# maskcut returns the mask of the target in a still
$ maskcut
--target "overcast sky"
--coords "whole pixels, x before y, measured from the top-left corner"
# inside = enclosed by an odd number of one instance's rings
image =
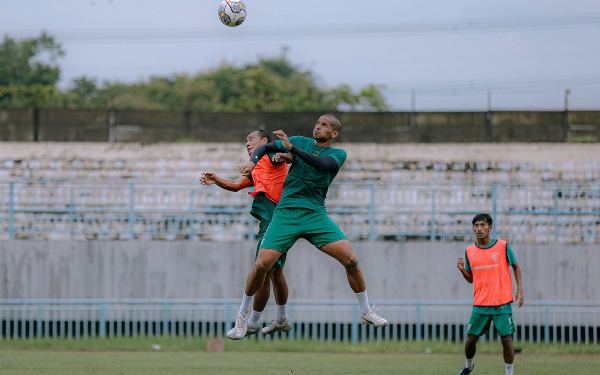
[[[371,83],[387,85],[386,95],[392,110],[410,110],[413,104],[416,110],[487,110],[489,89],[492,109],[564,109],[565,88],[571,88],[570,109],[600,109],[600,0],[427,0],[421,1],[311,0],[247,0],[248,18],[244,24],[234,29],[221,25],[217,15],[218,0],[1,0],[0,33],[21,37],[38,35],[43,28],[64,44],[67,54],[60,62],[62,70],[61,88],[68,87],[72,79],[83,75],[104,80],[129,82],[178,73],[191,74],[216,67],[223,61],[239,64],[254,62],[257,57],[277,57],[286,47],[288,59],[302,69],[314,71],[322,87],[332,87],[346,82],[356,89]],[[564,26],[547,25],[547,19],[556,19]],[[473,30],[464,30],[461,22],[476,26]],[[534,31],[529,26],[538,22],[544,24]],[[502,26],[498,29],[487,27],[495,22]],[[570,15],[585,16],[574,21]],[[453,33],[447,25],[457,25]]]

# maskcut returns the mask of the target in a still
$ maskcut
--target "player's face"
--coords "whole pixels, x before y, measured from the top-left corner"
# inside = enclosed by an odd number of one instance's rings
[[[486,222],[487,221],[481,220],[476,222],[473,225],[473,230],[476,235],[477,239],[482,239],[488,237],[493,227]]]
[[[333,129],[332,125],[334,120],[328,117],[322,116],[318,120],[313,131],[313,137],[315,140],[324,142],[336,137],[339,133],[339,131]]]
[[[267,138],[261,138],[260,133],[258,132],[253,132],[249,134],[248,135],[246,139],[246,146],[249,156],[253,153],[254,149],[263,144],[267,144]]]

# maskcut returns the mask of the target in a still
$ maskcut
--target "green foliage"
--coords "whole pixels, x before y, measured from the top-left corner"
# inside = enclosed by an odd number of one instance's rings
[[[60,69],[56,62],[58,58],[62,57],[65,53],[60,44],[55,41],[53,37],[49,36],[44,32],[38,38],[26,39],[17,41],[6,35],[0,46],[0,86],[6,86],[13,85],[30,87],[38,85],[45,86],[52,86],[56,84],[60,77]],[[45,58],[50,62],[46,63],[39,60]]]
[[[64,93],[55,88],[61,72],[55,61],[64,55],[63,48],[44,32],[39,38],[16,41],[6,36],[0,47],[0,107],[26,107],[88,109],[105,109],[223,112],[259,112],[332,111],[341,110],[386,111],[388,107],[382,94],[383,87],[370,85],[355,93],[347,84],[328,90],[319,87],[311,72],[301,70],[290,63],[285,56],[272,59],[260,59],[257,63],[238,66],[223,64],[217,68],[191,76],[177,75],[170,77],[152,77],[146,81],[129,84],[117,82],[104,82],[101,86],[94,78],[82,77],[73,80],[71,88]],[[51,64],[40,63],[42,57],[46,58]]]

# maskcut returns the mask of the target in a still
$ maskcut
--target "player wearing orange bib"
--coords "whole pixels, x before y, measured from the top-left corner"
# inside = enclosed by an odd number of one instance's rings
[[[251,174],[243,176],[234,181],[223,180],[211,172],[203,172],[199,181],[204,185],[215,184],[223,189],[236,192],[247,187],[255,186],[250,195],[254,198],[250,212],[259,221],[258,244],[260,244],[272,219],[275,208],[280,199],[283,189],[283,184],[288,172],[287,163],[294,159],[290,154],[271,154],[263,156]],[[260,318],[270,296],[270,279],[273,284],[274,294],[277,306],[276,317],[268,326],[263,329],[263,334],[270,334],[280,331],[289,332],[292,327],[287,317],[288,286],[283,271],[286,257],[284,253],[271,269],[267,278],[254,301],[252,311],[249,318],[248,329],[246,336],[256,334],[260,329]],[[250,156],[255,148],[270,141],[270,135],[261,129],[249,133],[246,139],[247,150]],[[232,339],[239,339],[228,333],[228,337]],[[258,245],[255,253],[258,254]]]
[[[492,218],[486,214],[477,214],[471,222],[478,241],[466,249],[464,258],[459,258],[457,266],[467,281],[473,284],[474,294],[473,308],[467,331],[467,338],[465,346],[466,365],[457,375],[467,375],[474,369],[473,359],[476,352],[476,344],[480,336],[489,331],[490,324],[493,320],[495,328],[500,336],[503,347],[506,375],[513,375],[514,351],[512,340],[512,335],[515,330],[512,318],[513,286],[510,270],[512,266],[517,287],[515,299],[520,308],[523,303],[523,298],[521,282],[521,271],[510,245],[504,241],[491,238],[490,234],[493,227]]]

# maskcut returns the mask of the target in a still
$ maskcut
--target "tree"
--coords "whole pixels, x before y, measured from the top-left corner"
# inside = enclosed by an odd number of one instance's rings
[[[270,112],[293,111],[330,111],[344,109],[368,111],[382,111],[388,108],[380,86],[370,85],[355,93],[347,84],[329,90],[320,88],[311,72],[305,72],[295,67],[284,57],[274,59],[260,59],[257,64],[248,64],[241,67],[225,64],[211,71],[199,73],[195,76],[179,75],[170,78],[154,77],[148,81],[128,85],[107,83],[87,106],[101,107],[107,91],[111,92],[110,106],[117,109],[174,110],[185,111],[190,110],[212,112],[252,112],[261,111]],[[82,92],[82,77],[70,92],[79,95],[87,95]]]
[[[29,86],[39,85],[46,86],[54,86],[58,81],[60,77],[60,69],[56,62],[60,57],[64,56],[65,52],[60,44],[55,41],[53,37],[49,36],[44,31],[38,38],[26,39],[17,41],[6,35],[0,46],[0,86],[16,85]],[[45,57],[49,62],[42,62]]]

